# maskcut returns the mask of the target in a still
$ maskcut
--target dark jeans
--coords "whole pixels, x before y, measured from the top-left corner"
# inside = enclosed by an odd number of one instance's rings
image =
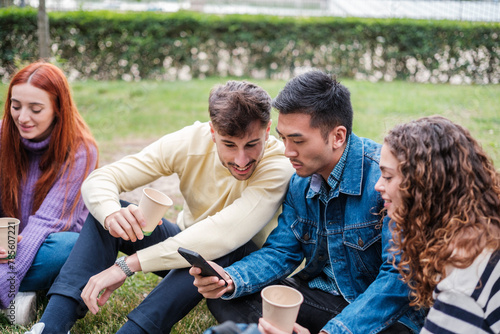
[[[71,298],[79,303],[77,311],[79,319],[83,317],[88,310],[80,296],[90,277],[106,269],[114,264],[119,251],[129,255],[139,250],[158,243],[181,232],[177,225],[164,220],[163,224],[158,226],[151,235],[135,242],[126,241],[122,239],[111,236],[93,216],[89,215],[77,241],[69,257],[47,295],[59,295]],[[193,283],[194,278],[188,273],[189,268],[158,272],[157,274],[164,277],[160,282],[136,308],[128,315],[129,321],[132,321],[148,333],[169,333],[172,326],[184,317],[203,298]],[[258,248],[251,241],[229,254],[214,261],[223,266],[228,266]],[[54,312],[59,309],[49,302],[44,314],[48,312]],[[122,207],[129,204],[122,202]],[[70,322],[66,328],[73,326]],[[66,321],[64,318],[59,321]]]
[[[301,306],[297,319],[297,323],[308,329],[312,333],[319,333],[326,323],[341,312],[349,303],[341,296],[336,296],[317,289],[311,289],[306,282],[295,277],[286,279],[279,283],[299,290],[303,294],[304,300]],[[262,300],[261,300],[260,292],[231,300],[213,299],[207,300],[208,307],[219,323],[227,321],[233,321],[236,323],[256,323],[262,315]],[[379,333],[388,334],[410,334],[411,332],[407,327],[400,323],[397,323]]]

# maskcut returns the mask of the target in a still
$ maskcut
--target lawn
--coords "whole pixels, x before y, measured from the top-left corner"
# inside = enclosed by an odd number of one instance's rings
[[[113,81],[109,82],[75,82],[71,84],[75,100],[83,116],[90,126],[100,146],[101,165],[112,161],[129,151],[134,151],[163,134],[174,131],[197,120],[204,121],[208,120],[207,103],[209,91],[214,85],[226,82],[226,78],[213,78],[204,80],[165,82],[144,81],[140,82]],[[350,89],[354,110],[354,131],[358,136],[369,137],[381,143],[385,134],[393,125],[423,116],[438,114],[445,116],[467,127],[480,142],[493,159],[496,167],[500,168],[500,85],[479,86],[475,85],[465,86],[418,84],[403,82],[386,82],[376,83],[341,80]],[[89,314],[73,328],[72,333],[114,333],[126,320],[126,314],[139,303],[157,283],[159,278],[152,274],[136,274],[118,290],[96,316]],[[199,333],[215,323],[203,302],[173,329],[173,333]],[[284,85],[284,81],[252,80],[264,88],[274,97]],[[27,327],[0,325],[1,333],[23,333]],[[7,85],[0,85],[0,104],[4,104]],[[40,293],[38,316],[42,314],[46,299]],[[277,114],[273,113],[273,120],[276,125]],[[181,208],[177,206],[171,216]]]

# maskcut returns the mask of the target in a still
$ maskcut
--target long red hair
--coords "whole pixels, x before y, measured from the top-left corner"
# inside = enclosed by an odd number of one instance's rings
[[[88,127],[78,111],[71,94],[69,85],[63,72],[57,66],[44,62],[37,62],[29,65],[19,71],[12,79],[9,86],[4,109],[0,147],[0,161],[1,173],[0,177],[1,195],[1,204],[3,212],[6,216],[20,217],[20,189],[22,181],[27,177],[29,163],[27,154],[20,140],[20,135],[11,114],[11,108],[12,86],[28,83],[47,92],[50,97],[55,117],[49,145],[40,162],[41,175],[35,186],[33,208],[31,214],[35,214],[59,176],[71,169],[77,151],[83,144],[90,158],[97,145]],[[88,158],[84,175],[74,175],[68,172],[68,178],[79,177],[82,181],[90,173],[92,159]],[[66,196],[63,205],[63,215],[72,215],[77,205],[80,193],[69,211],[66,207]]]

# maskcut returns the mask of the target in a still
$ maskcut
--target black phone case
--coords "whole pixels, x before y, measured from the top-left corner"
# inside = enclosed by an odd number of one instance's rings
[[[197,267],[201,269],[201,276],[216,276],[220,279],[225,281],[225,285],[227,286],[227,282],[224,279],[201,255],[196,252],[180,247],[178,249],[179,254],[185,258],[191,265]]]

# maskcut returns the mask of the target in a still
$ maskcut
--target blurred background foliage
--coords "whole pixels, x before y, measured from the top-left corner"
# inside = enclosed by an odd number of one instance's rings
[[[500,22],[472,22],[441,20],[392,19],[321,17],[282,17],[266,15],[215,15],[181,10],[174,13],[152,12],[75,11],[67,12],[49,12],[51,44],[51,56],[66,72],[70,79],[120,80],[137,81],[142,79],[163,80],[185,80],[215,76],[224,76],[277,79],[286,79],[311,68],[323,69],[340,77],[376,81],[404,80],[413,82],[497,84],[500,80]],[[0,9],[0,77],[6,83],[16,68],[39,58],[37,42],[37,11],[29,8],[8,7]]]

